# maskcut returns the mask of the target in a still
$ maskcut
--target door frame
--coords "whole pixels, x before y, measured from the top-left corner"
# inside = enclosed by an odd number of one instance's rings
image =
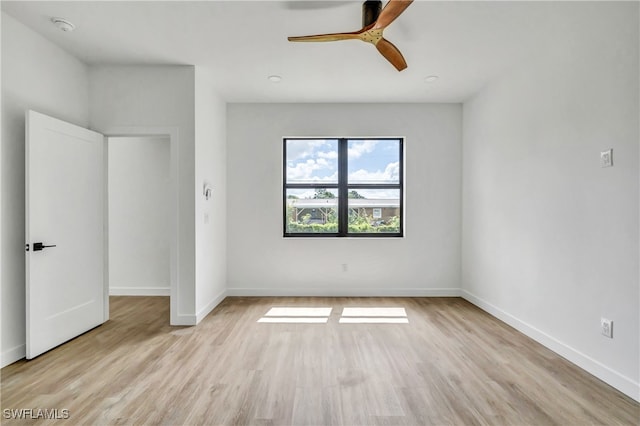
[[[175,324],[178,317],[178,289],[179,219],[178,160],[178,127],[110,127],[103,132],[105,139],[104,147],[105,175],[105,185],[108,186],[108,139],[119,137],[169,137],[170,149],[170,203],[169,216],[171,225],[169,230],[170,246],[170,324]],[[108,273],[109,269],[108,212],[108,187],[105,187],[105,262],[105,302],[107,309],[105,314],[108,320],[109,280]]]

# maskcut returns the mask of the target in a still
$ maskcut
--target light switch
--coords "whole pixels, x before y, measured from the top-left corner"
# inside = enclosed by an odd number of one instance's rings
[[[612,149],[608,149],[610,150],[603,151],[600,153],[601,157],[600,160],[602,169],[603,168],[607,167],[611,167],[613,166],[612,155]]]

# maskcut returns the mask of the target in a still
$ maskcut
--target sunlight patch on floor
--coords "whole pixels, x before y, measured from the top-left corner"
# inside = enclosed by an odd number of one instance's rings
[[[342,324],[345,323],[358,324],[356,323],[367,324],[374,324],[391,323],[395,324],[404,323],[409,323],[408,318],[379,317],[342,317],[338,322]]]
[[[339,322],[341,324],[405,324],[409,322],[407,316],[405,308],[401,307],[344,307]],[[332,307],[272,307],[264,316],[257,321],[260,323],[280,323],[327,324],[333,308]]]
[[[314,323],[327,323],[328,318],[314,317],[263,317],[256,322],[263,323],[307,323],[305,324]]]
[[[399,307],[345,307],[342,313],[342,317],[406,317],[406,313],[405,308]]]
[[[308,324],[319,323],[323,324],[327,322],[331,313],[332,309],[331,307],[272,307],[262,318],[257,321],[260,323],[303,323]]]
[[[405,324],[409,322],[407,316],[405,308],[401,307],[344,307],[339,323],[344,324]]]
[[[264,316],[269,317],[329,317],[331,313],[332,309],[331,307],[272,307]]]

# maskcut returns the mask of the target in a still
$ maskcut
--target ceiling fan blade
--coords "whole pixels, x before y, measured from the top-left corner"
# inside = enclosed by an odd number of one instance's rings
[[[361,31],[357,32],[343,33],[323,34],[293,37],[288,37],[288,41],[293,42],[326,42],[347,40],[360,38]]]
[[[407,64],[403,56],[399,50],[392,43],[387,40],[383,38],[376,44],[377,50],[399,71],[401,71],[407,68]]]
[[[406,8],[414,1],[412,0],[389,0],[389,1],[384,8],[380,14],[373,28],[376,29],[384,28],[391,24],[399,15],[403,13]]]

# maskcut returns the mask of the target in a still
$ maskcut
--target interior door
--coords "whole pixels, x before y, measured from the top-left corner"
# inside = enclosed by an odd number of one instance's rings
[[[26,358],[31,359],[103,323],[107,319],[108,298],[105,294],[105,208],[104,135],[29,110],[26,116]]]

